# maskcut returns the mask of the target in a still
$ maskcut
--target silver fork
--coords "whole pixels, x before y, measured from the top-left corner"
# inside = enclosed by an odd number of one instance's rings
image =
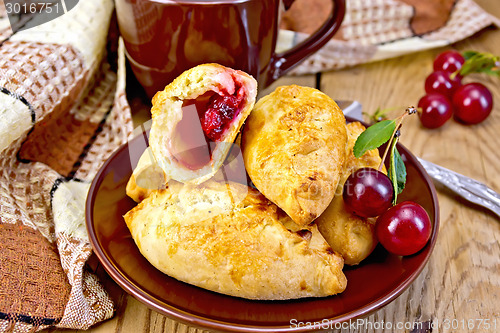
[[[489,209],[490,210],[500,217],[500,195],[488,186],[478,181],[463,175],[420,158],[417,158],[434,182],[438,183],[471,202]]]

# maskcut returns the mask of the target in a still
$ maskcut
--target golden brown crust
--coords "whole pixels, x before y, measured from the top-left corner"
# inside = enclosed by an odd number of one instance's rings
[[[153,97],[152,118],[153,123],[150,134],[150,146],[160,166],[164,171],[167,177],[182,182],[187,182],[198,184],[212,177],[222,164],[230,149],[244,121],[254,106],[257,89],[257,84],[254,78],[243,72],[216,64],[202,64],[186,71]],[[237,115],[231,125],[222,135],[220,140],[212,147],[211,160],[204,166],[193,170],[180,163],[174,156],[174,148],[176,137],[176,127],[183,118],[183,101],[188,100],[194,100],[198,97],[208,92],[233,95],[238,91],[241,93],[244,101],[241,112]],[[199,128],[193,128],[192,131],[202,131],[198,123]],[[191,132],[185,135],[194,135]],[[208,152],[208,144],[205,148]]]
[[[345,149],[347,141],[345,119],[343,113],[332,99],[315,88],[292,86],[278,87],[273,93],[260,99],[248,119],[243,132],[242,149],[246,169],[255,186],[269,199],[285,211],[298,225],[307,225],[324,211],[333,198],[340,176],[345,158]]]
[[[342,271],[343,259],[332,251],[314,225],[304,232],[287,230],[280,221],[288,218],[273,204],[256,191],[244,185],[209,181],[200,185],[172,184],[168,189],[155,192],[124,216],[126,222],[139,249],[149,262],[165,273],[179,280],[213,291],[243,298],[269,300],[327,296],[342,292],[346,286],[346,279]]]
[[[133,172],[126,186],[126,194],[135,201],[139,202],[149,196],[154,190],[165,189],[168,185],[164,172],[157,164],[152,153],[150,148],[147,148],[141,156],[136,167]]]
[[[353,153],[354,144],[357,138],[366,128],[359,122],[354,122],[347,125],[348,138],[347,153],[347,158],[335,196],[330,204],[321,216],[315,221],[321,233],[333,249],[342,255],[346,265],[354,265],[358,264],[368,256],[373,250],[377,243],[374,231],[374,227],[375,219],[369,219],[363,218],[355,214],[346,207],[343,200],[342,193],[344,183],[351,173],[360,168],[367,167],[378,168],[381,160],[378,150],[376,149],[368,151],[360,158],[356,158]]]

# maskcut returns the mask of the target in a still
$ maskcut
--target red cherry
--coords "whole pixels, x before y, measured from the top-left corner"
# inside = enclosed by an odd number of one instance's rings
[[[433,65],[434,71],[444,71],[450,73],[454,72],[461,68],[465,61],[464,57],[458,52],[454,50],[449,50],[439,54],[434,61]]]
[[[421,250],[429,240],[431,235],[432,227],[430,219],[424,208],[415,202],[405,201],[392,207],[378,217],[375,229],[378,240],[386,250],[397,255],[411,255]]]
[[[437,71],[432,73],[426,78],[425,83],[425,90],[427,94],[434,93],[438,93],[443,95],[451,99],[453,94],[461,85],[461,79],[459,76],[455,76],[452,80],[449,73],[442,71]]]
[[[452,105],[450,101],[444,95],[432,93],[422,97],[418,103],[418,107],[422,109],[422,113],[420,115],[420,119],[423,126],[427,128],[432,129],[440,127],[449,119],[450,119],[453,113],[452,110]]]
[[[476,124],[485,120],[491,112],[493,107],[493,98],[491,92],[483,84],[474,82],[462,86],[454,93],[452,101],[454,107],[456,119],[466,124]]]
[[[388,209],[392,204],[394,190],[391,181],[384,173],[372,168],[361,168],[352,173],[345,182],[343,190],[343,197],[345,204],[349,207],[358,215],[365,217],[374,217],[379,215]]]

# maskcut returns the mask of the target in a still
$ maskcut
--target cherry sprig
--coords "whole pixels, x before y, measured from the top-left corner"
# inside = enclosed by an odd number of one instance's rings
[[[366,151],[378,148],[383,144],[388,142],[378,169],[380,171],[382,170],[385,160],[389,154],[389,166],[388,175],[392,183],[394,191],[393,204],[397,202],[397,195],[403,191],[406,181],[406,169],[403,161],[396,147],[398,141],[401,133],[401,129],[404,119],[409,115],[417,113],[416,107],[408,107],[403,114],[396,118],[391,120],[389,119],[381,121],[367,128],[356,140],[353,151],[355,157],[360,158]]]
[[[399,106],[397,107],[393,107],[381,109],[380,107],[377,108],[373,114],[371,114],[367,112],[363,112],[363,115],[368,118],[370,123],[376,123],[384,120],[388,120],[388,113],[402,108],[404,107]]]
[[[496,56],[490,53],[473,51],[466,51],[462,54],[465,60],[461,68],[458,69],[450,75],[452,79],[458,75],[464,77],[471,73],[483,73],[491,75],[500,76],[500,56]]]
[[[431,236],[432,224],[429,216],[425,209],[417,203],[412,201],[404,201],[397,204],[397,196],[404,188],[406,181],[406,170],[404,162],[396,147],[401,133],[401,129],[404,119],[408,116],[417,112],[416,108],[409,106],[401,116],[391,120],[383,120],[367,128],[357,139],[354,146],[354,155],[359,159],[366,151],[377,148],[385,142],[387,145],[378,169],[367,167],[363,167],[352,172],[345,181],[342,194],[345,206],[354,214],[366,218],[377,217],[375,224],[375,234],[377,239],[387,251],[397,255],[410,255],[418,252],[426,245]],[[386,157],[390,156],[388,175],[381,171]]]
[[[471,125],[483,122],[490,114],[493,108],[493,96],[488,88],[480,82],[463,83],[463,79],[472,73],[479,73],[492,75],[500,77],[500,57],[486,52],[468,51],[461,53],[455,50],[447,50],[437,55],[433,62],[433,72],[428,75],[425,81],[425,87],[426,95],[419,100],[418,107],[422,109],[420,116],[421,123],[425,128],[433,129],[441,127],[452,117],[460,123]]]

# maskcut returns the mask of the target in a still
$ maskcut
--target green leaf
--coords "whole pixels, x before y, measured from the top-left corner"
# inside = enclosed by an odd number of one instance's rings
[[[466,60],[462,66],[458,73],[463,76],[467,75],[471,73],[483,73],[500,76],[500,73],[498,68],[498,64],[500,57],[494,55],[490,53],[483,53],[472,51],[467,51],[462,54]],[[456,73],[452,74],[456,76]]]
[[[478,54],[480,52],[470,50],[468,51],[463,52],[463,54],[462,54],[465,60],[467,60]]]
[[[395,151],[395,159],[396,173],[396,177],[398,185],[398,194],[400,194],[404,189],[406,182],[406,178],[407,174],[405,165],[403,160],[400,154],[396,148]]]
[[[489,75],[495,75],[500,77],[500,72],[499,70],[485,69],[480,72],[482,72]]]
[[[405,186],[407,173],[405,165],[403,160],[396,147],[396,144],[398,140],[397,138],[394,138],[393,143],[392,141],[388,175],[393,185],[394,193],[393,204],[396,204],[397,200],[397,196],[402,192]]]
[[[395,120],[384,120],[373,125],[369,127],[363,132],[359,136],[356,141],[353,150],[354,156],[357,158],[361,157],[366,151],[371,150],[377,148],[390,139],[392,135],[395,130],[396,124]]]

